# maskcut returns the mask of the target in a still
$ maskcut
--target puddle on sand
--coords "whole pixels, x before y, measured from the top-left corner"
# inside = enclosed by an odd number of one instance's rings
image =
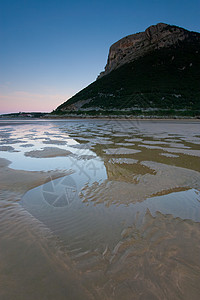
[[[32,190],[26,193],[21,202],[22,206],[49,228],[64,241],[68,249],[73,250],[79,248],[81,252],[95,250],[102,254],[106,247],[113,251],[116,242],[119,243],[121,232],[133,224],[137,218],[136,226],[142,224],[145,214],[149,211],[152,217],[156,217],[157,212],[185,220],[190,220],[194,222],[200,222],[200,192],[194,189],[178,192],[170,193],[166,195],[149,198],[141,202],[132,203],[128,205],[122,204],[119,205],[111,204],[107,207],[104,202],[96,200],[96,196],[92,195],[88,195],[84,198],[84,193],[87,188],[81,189],[85,191],[78,195],[80,188],[75,183],[73,173],[63,178],[54,180]],[[94,185],[89,189],[93,189],[93,194],[95,194]],[[121,192],[121,197],[125,195]]]
[[[72,178],[70,177],[53,181],[51,186],[45,185],[30,191],[23,197],[22,204],[32,215],[50,229],[52,233],[61,239],[69,256],[75,263],[77,269],[81,272],[85,287],[90,291],[98,289],[100,299],[130,299],[130,297],[151,299],[188,299],[189,295],[193,295],[193,299],[198,299],[199,292],[198,283],[200,271],[199,259],[200,255],[198,247],[200,243],[199,231],[200,227],[200,193],[194,189],[146,199],[142,202],[126,205],[122,204],[118,205],[112,204],[108,206],[101,202],[96,202],[91,195],[86,202],[84,197],[79,197],[73,184],[69,185]],[[59,200],[54,186],[58,184],[60,180],[67,186]],[[74,191],[70,190],[73,185]],[[120,194],[124,196],[124,191]]]
[[[200,253],[199,249],[200,241],[199,231],[200,227],[200,174],[197,154],[199,150],[198,142],[199,122],[175,121],[146,121],[72,120],[68,121],[54,121],[4,127],[2,133],[3,139],[13,139],[12,147],[19,152],[0,151],[0,156],[11,160],[11,168],[37,171],[41,170],[72,169],[71,174],[54,180],[49,177],[48,182],[27,192],[17,203],[14,198],[3,195],[0,212],[5,217],[1,219],[1,240],[6,244],[9,235],[10,247],[21,250],[26,259],[26,265],[33,269],[32,281],[28,279],[26,266],[16,264],[16,270],[12,269],[9,261],[4,282],[9,279],[17,283],[28,281],[26,290],[20,292],[18,299],[27,299],[28,291],[34,290],[32,296],[36,298],[41,294],[43,299],[70,299],[124,299],[199,299]],[[25,152],[45,149],[47,143],[49,147],[56,147],[72,153],[66,157],[36,158],[24,156]],[[42,252],[47,260],[42,264],[44,280],[42,286],[34,280],[38,270],[37,266],[33,267],[36,252],[42,262]],[[28,251],[31,239],[27,232],[35,236],[33,249]],[[59,275],[60,284],[51,277],[50,269]],[[51,233],[47,241],[43,233],[45,228]],[[51,286],[51,294],[47,289],[52,279],[55,284]],[[9,292],[4,288],[4,299],[8,299]],[[77,285],[77,295],[69,288]],[[6,259],[6,251],[2,246],[2,253]],[[42,228],[38,234],[36,223]],[[13,222],[7,222],[11,214]],[[14,261],[18,262],[18,258],[14,254]],[[72,274],[71,281],[65,279]],[[52,247],[52,241],[58,241]],[[62,264],[67,268],[62,269]]]

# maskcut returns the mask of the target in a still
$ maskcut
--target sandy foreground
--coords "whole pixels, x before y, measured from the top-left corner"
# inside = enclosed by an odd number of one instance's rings
[[[0,190],[5,190],[23,194],[27,191],[35,187],[43,184],[51,180],[65,176],[70,174],[72,173],[71,169],[70,171],[65,170],[61,171],[56,171],[42,172],[32,171],[16,170],[9,168],[10,161],[7,160],[3,158],[0,158]]]
[[[51,232],[22,208],[19,202],[23,194],[29,190],[42,184],[46,183],[50,180],[71,174],[71,171],[64,170],[62,171],[36,172],[16,170],[9,168],[10,161],[0,158],[0,213],[1,217],[0,224],[0,258],[1,262],[0,267],[0,299],[9,300],[13,299],[18,300],[33,300],[38,299],[49,300],[58,299],[62,300],[69,299],[94,299],[86,289],[82,285],[79,273],[65,251],[62,251],[61,243],[52,236]]]
[[[19,128],[2,130],[2,154],[6,159],[0,158],[0,299],[7,300],[52,300],[56,299],[63,300],[95,299],[99,300],[162,299],[199,299],[200,292],[199,281],[200,268],[199,263],[200,228],[199,217],[199,199],[200,177],[198,161],[200,140],[196,121],[190,124],[161,123],[145,121],[140,123],[123,123],[87,122],[77,123],[59,123],[59,131],[52,123],[33,128],[27,128],[24,132]],[[106,170],[107,179],[84,185],[78,195],[78,201],[61,208],[56,208],[45,201],[43,184],[63,176],[72,174],[70,170],[62,170],[63,166],[71,166],[71,158],[80,166],[89,166],[86,170],[90,168],[89,159],[97,157],[92,154],[97,154]],[[34,170],[49,170],[49,157],[58,157],[51,166],[52,171],[27,171],[18,169],[32,164]],[[81,176],[75,177],[80,172],[73,165],[75,172],[69,178],[74,176],[77,184]],[[72,139],[83,143],[70,144]],[[44,161],[48,168],[39,167]],[[56,191],[62,192],[61,183]],[[94,161],[99,168],[99,160]],[[13,170],[9,165],[12,160]]]

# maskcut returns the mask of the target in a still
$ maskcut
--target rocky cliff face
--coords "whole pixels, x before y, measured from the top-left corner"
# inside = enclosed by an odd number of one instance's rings
[[[200,33],[196,32],[192,32],[176,26],[172,26],[162,23],[148,27],[144,32],[128,36],[120,40],[111,46],[105,71],[100,74],[99,79],[95,81],[68,100],[57,108],[56,112],[63,113],[66,111],[86,111],[111,110],[116,109],[120,111],[126,109],[138,114],[138,111],[167,109],[174,110],[180,110],[200,112]]]
[[[115,43],[110,47],[107,63],[105,67],[105,71],[101,73],[98,77],[98,79],[127,63],[134,61],[148,53],[152,51],[177,45],[181,42],[185,40],[191,41],[199,39],[200,41],[200,37],[198,33],[188,31],[182,28],[175,26],[171,26],[167,24],[161,23],[156,24],[158,25],[153,25],[148,28],[143,32],[138,33],[124,37]]]

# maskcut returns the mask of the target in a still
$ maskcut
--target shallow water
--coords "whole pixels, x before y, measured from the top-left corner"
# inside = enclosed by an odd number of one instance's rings
[[[56,121],[34,121],[0,121],[0,158],[8,159],[11,163],[8,167],[18,170],[34,171],[67,170],[69,175],[54,179],[49,175],[45,183],[21,194],[8,188],[3,190],[0,182],[0,255],[3,263],[0,267],[0,299],[156,299],[199,299],[200,293],[199,281],[200,271],[200,166],[199,162],[200,150],[200,122],[175,120],[165,121],[74,120]],[[66,156],[59,156],[54,147],[67,151]],[[46,147],[50,148],[55,157],[48,157],[49,151]],[[42,157],[46,150],[46,157]]]

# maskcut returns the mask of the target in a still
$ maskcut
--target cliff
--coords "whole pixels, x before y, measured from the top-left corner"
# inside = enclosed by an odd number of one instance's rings
[[[75,95],[57,108],[55,113],[65,113],[66,111],[113,110],[121,110],[128,109],[129,111],[144,110],[174,109],[179,110],[200,110],[200,33],[194,32],[175,26],[172,26],[162,23],[148,27],[144,32],[134,34],[126,37],[113,44],[110,49],[105,71],[100,74],[98,79]]]
[[[181,42],[185,40],[189,43],[197,40],[200,42],[200,33],[191,32],[182,28],[175,26],[171,26],[167,24],[161,23],[156,24],[149,27],[143,32],[127,36],[121,39],[110,47],[107,63],[105,67],[105,71],[100,74],[98,78],[100,78],[105,75],[125,64],[134,61],[148,53],[163,48],[168,48],[172,46],[178,46]]]

